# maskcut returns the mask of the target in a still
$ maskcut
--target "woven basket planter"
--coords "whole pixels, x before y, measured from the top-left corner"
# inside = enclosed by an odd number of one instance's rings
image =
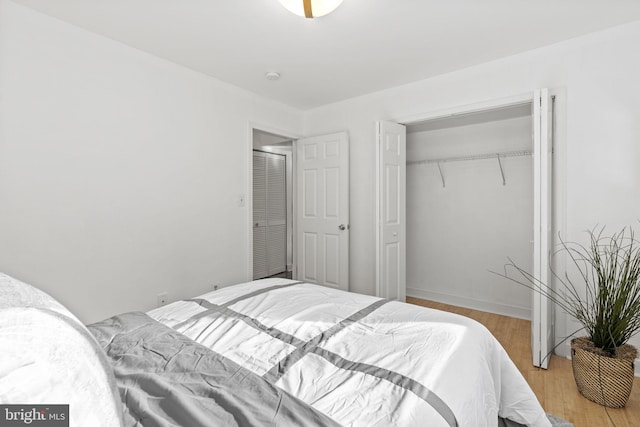
[[[573,339],[571,343],[572,365],[575,379],[579,392],[588,399],[603,406],[614,408],[624,407],[629,399],[634,379],[634,362],[638,351],[632,346],[626,344],[616,349],[616,357],[609,357],[597,353],[598,350],[589,339],[582,337]]]

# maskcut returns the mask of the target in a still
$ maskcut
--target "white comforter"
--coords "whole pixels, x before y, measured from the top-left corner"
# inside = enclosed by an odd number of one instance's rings
[[[267,279],[224,288],[189,301],[181,301],[150,311],[150,316],[258,374],[344,425],[355,426],[497,426],[498,416],[533,427],[551,426],[535,396],[504,350],[487,329],[473,320],[453,314],[392,301],[281,279]]]

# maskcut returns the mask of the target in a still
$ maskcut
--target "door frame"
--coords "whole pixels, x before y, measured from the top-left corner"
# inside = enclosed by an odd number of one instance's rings
[[[556,247],[559,243],[559,236],[566,237],[567,230],[566,153],[566,87],[549,88],[549,93],[554,99],[552,108],[554,115],[552,135],[553,139],[552,188],[552,208],[551,219],[553,226],[553,240],[549,245],[551,249]],[[417,123],[442,118],[447,118],[495,109],[500,109],[526,103],[532,103],[534,99],[534,88],[530,91],[505,97],[489,99],[475,103],[461,104],[450,107],[404,116],[392,118],[387,120],[406,126]],[[554,333],[556,343],[568,335],[567,326],[568,319],[566,314],[561,310],[554,307],[553,311],[555,320],[550,327]],[[551,260],[553,271],[564,271],[566,264],[566,258],[563,253],[560,253]],[[556,348],[556,353],[564,357],[570,357],[570,349],[568,341],[565,345]],[[559,289],[559,284],[556,278],[552,277],[551,281],[554,288]]]
[[[254,130],[265,132],[284,137],[292,140],[292,145],[295,145],[297,139],[303,137],[298,133],[291,130],[282,129],[266,124],[254,122],[249,122],[245,157],[246,161],[245,165],[247,178],[245,195],[239,195],[239,199],[244,199],[244,208],[246,209],[245,236],[245,240],[247,247],[247,256],[246,261],[247,269],[245,273],[246,281],[253,281],[253,235],[252,231],[253,221],[253,158]],[[296,226],[295,221],[296,209],[295,205],[296,197],[296,183],[294,178],[292,183],[293,211],[293,232],[295,237],[296,233]],[[297,262],[295,254],[295,238],[293,239],[293,277],[296,277],[297,269]],[[294,177],[296,172],[295,151],[295,147],[292,154],[292,174]]]

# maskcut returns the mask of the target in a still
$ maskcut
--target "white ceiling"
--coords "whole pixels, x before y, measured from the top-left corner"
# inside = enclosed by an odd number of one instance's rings
[[[290,13],[274,0],[12,0],[86,29],[210,75],[224,81],[297,108],[306,109],[434,76],[624,23],[640,19],[640,0],[347,0],[332,14],[309,21]],[[264,79],[265,71],[281,72],[282,78],[276,82]]]

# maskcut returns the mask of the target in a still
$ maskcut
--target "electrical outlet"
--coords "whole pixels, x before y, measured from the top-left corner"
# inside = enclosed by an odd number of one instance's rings
[[[157,295],[157,307],[160,307],[166,305],[168,302],[168,295],[165,291],[165,293],[161,293]]]

